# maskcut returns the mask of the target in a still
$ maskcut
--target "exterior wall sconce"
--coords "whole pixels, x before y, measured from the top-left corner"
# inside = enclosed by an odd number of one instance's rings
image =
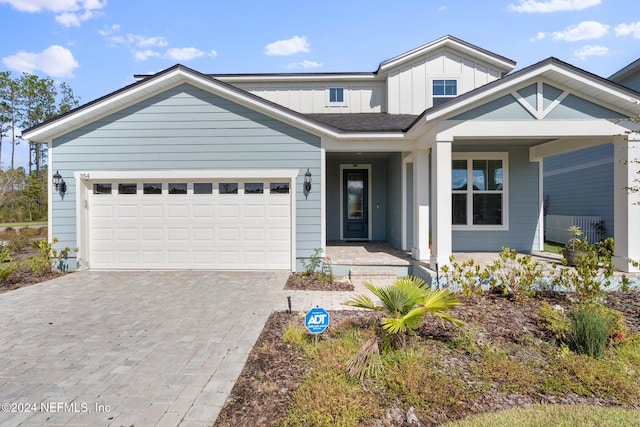
[[[312,187],[312,176],[308,168],[305,174],[304,179],[304,188],[306,192],[310,192],[310,191]]]
[[[53,178],[53,185],[56,191],[58,191],[61,193],[66,193],[67,187],[65,182],[62,177],[59,173],[59,171],[56,171],[52,178]]]

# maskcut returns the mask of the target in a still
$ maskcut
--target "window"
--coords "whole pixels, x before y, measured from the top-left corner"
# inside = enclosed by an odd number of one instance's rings
[[[278,183],[273,182],[271,183],[270,184],[270,193],[273,194],[289,194],[289,183],[282,182],[278,182]]]
[[[118,193],[121,194],[136,194],[137,192],[137,184],[135,183],[119,183],[118,186]]]
[[[194,183],[194,194],[212,194],[212,190],[213,186],[212,183]]]
[[[185,183],[169,183],[168,186],[168,193],[171,194],[187,194],[187,184]]]
[[[452,164],[452,224],[455,229],[470,227],[478,228],[507,229],[507,216],[506,167],[508,163],[507,153],[454,153]]]
[[[112,194],[112,185],[109,183],[97,183],[93,185],[93,194]]]
[[[263,183],[245,183],[244,187],[245,189],[245,194],[263,194],[263,187],[264,187]]]
[[[332,103],[344,103],[344,88],[330,88],[329,91],[329,102]]]
[[[236,183],[219,183],[219,194],[238,194],[238,184]]]
[[[432,81],[433,106],[441,105],[443,103],[457,96],[457,80],[449,79],[436,79]]]
[[[162,184],[160,183],[144,183],[143,186],[143,193],[146,194],[162,194]]]

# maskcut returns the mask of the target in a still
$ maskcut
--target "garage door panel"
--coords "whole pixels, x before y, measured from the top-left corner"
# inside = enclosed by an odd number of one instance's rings
[[[164,185],[163,194],[89,194],[88,220],[89,224],[89,263],[91,268],[151,269],[159,268],[193,269],[289,269],[291,265],[291,217],[290,196],[285,194],[243,194],[240,186],[239,194],[166,194],[168,186]]]
[[[122,204],[117,206],[116,219],[127,218],[138,218],[138,205],[126,205]],[[134,197],[136,196],[128,195],[128,197]]]
[[[167,206],[167,217],[170,218],[177,218],[184,219],[188,218],[188,215],[189,209],[187,205],[171,205]]]
[[[163,252],[158,250],[154,251],[143,250],[142,253],[142,258],[144,263],[147,264],[162,264],[163,262]]]
[[[142,206],[143,218],[161,218],[164,216],[163,207],[162,205],[146,205],[146,204]]]

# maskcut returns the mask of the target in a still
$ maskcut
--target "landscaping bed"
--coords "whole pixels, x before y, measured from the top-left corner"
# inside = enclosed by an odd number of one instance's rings
[[[406,348],[388,356],[382,355],[384,371],[381,377],[361,381],[346,377],[346,362],[373,331],[377,322],[376,313],[350,310],[331,312],[331,326],[321,336],[316,350],[311,339],[285,342],[283,337],[303,325],[304,321],[295,313],[276,312],[270,316],[215,426],[290,425],[365,425],[378,426],[435,425],[477,414],[537,404],[589,405],[640,409],[640,386],[636,381],[640,368],[640,339],[636,337],[608,349],[602,360],[564,351],[558,346],[552,333],[541,326],[539,309],[543,302],[570,310],[574,304],[566,293],[552,292],[540,293],[523,304],[501,294],[488,292],[481,295],[461,297],[461,304],[451,309],[450,314],[466,323],[459,329],[428,316],[411,338]],[[609,292],[604,295],[604,305],[622,312],[628,338],[640,332],[640,290]]]

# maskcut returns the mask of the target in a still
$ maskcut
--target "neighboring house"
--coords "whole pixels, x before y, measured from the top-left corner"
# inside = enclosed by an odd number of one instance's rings
[[[576,151],[547,158],[543,161],[546,214],[554,216],[577,217],[599,217],[602,221],[601,235],[595,238],[613,237],[615,228],[614,207],[614,172],[616,165],[614,158],[614,146],[611,142],[603,145],[593,146]],[[640,58],[609,77],[612,82],[640,92]],[[585,225],[589,225],[590,221],[586,221]],[[636,110],[640,111],[640,104]]]
[[[300,269],[300,261],[331,241],[354,240],[387,241],[399,249],[410,250],[415,259],[445,265],[452,251],[498,251],[505,245],[525,253],[543,248],[543,197],[541,160],[546,157],[596,144],[614,143],[618,160],[632,158],[639,141],[625,134],[623,125],[610,120],[635,116],[640,94],[551,57],[511,74],[515,62],[458,39],[447,36],[381,63],[376,71],[364,73],[325,73],[206,75],[178,64],[151,76],[138,76],[139,81],[26,131],[24,138],[49,145],[49,178],[58,172],[67,189],[50,192],[49,231],[63,245],[78,246],[81,268],[128,269]],[[640,243],[627,238],[616,242],[616,266],[624,271],[631,269],[627,256],[640,257]],[[616,190],[614,206],[630,218],[639,217],[632,195]],[[631,220],[615,228],[627,237],[640,235],[640,223]],[[620,189],[633,179],[632,172],[616,175]]]

